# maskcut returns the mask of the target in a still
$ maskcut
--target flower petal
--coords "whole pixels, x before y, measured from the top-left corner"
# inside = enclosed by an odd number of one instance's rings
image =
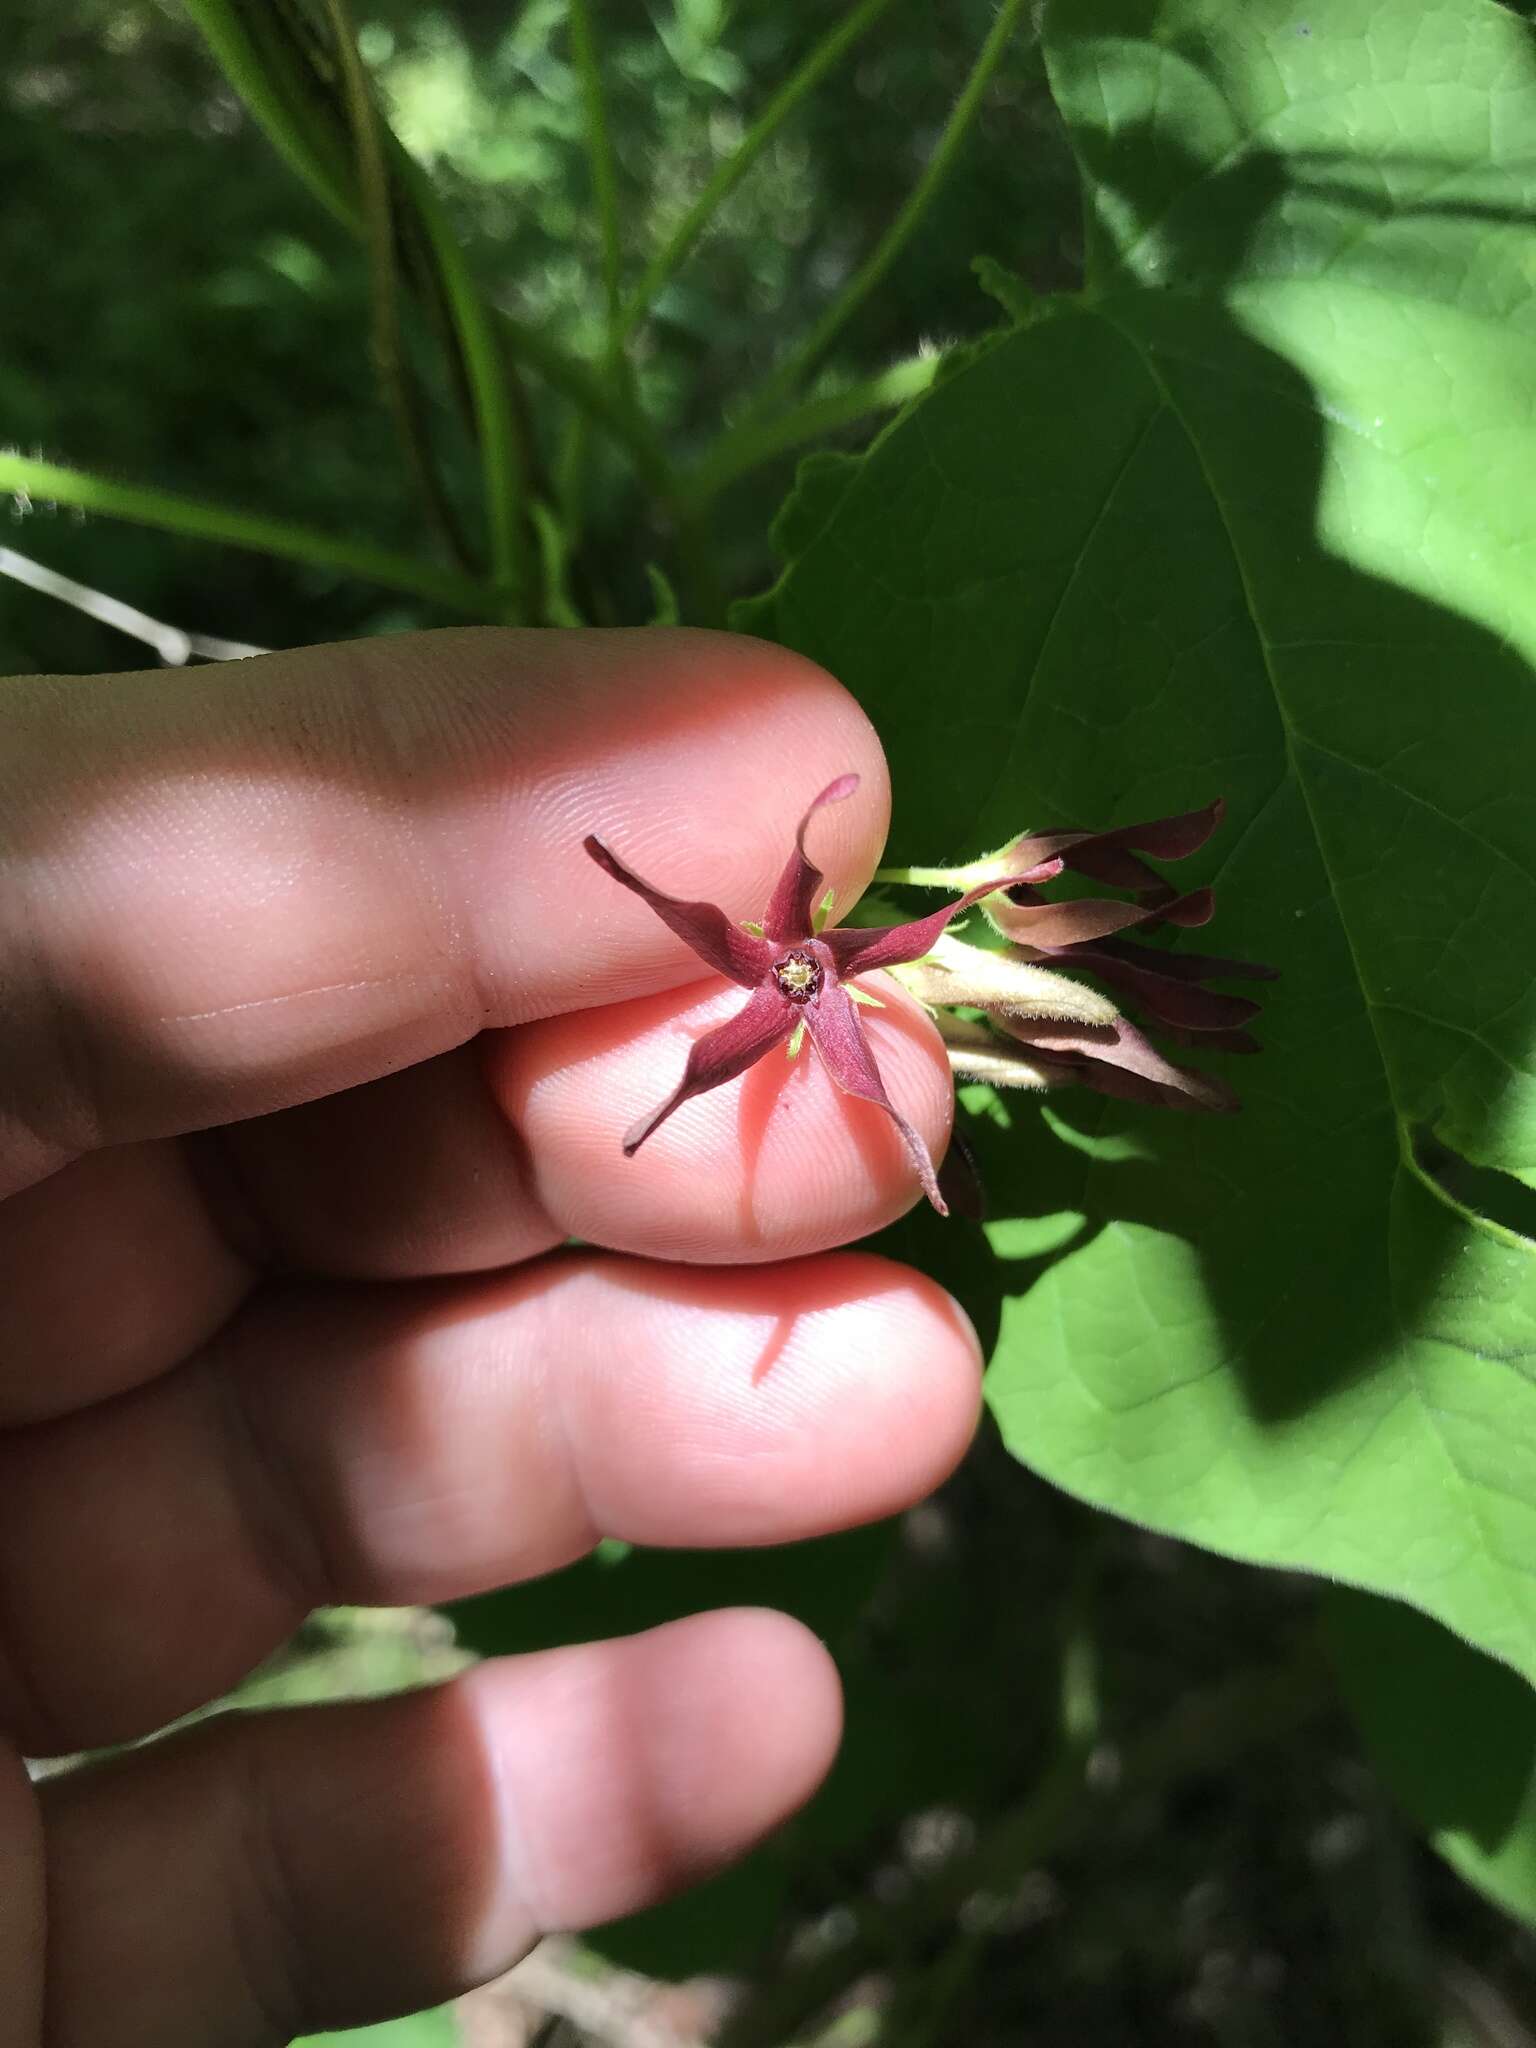
[[[758,987],[746,1005],[732,1017],[699,1038],[690,1047],[682,1079],[668,1099],[629,1128],[621,1144],[624,1154],[631,1157],[662,1122],[687,1100],[737,1077],[787,1036],[802,1013],[784,999],[774,984],[768,983]]]
[[[1040,1061],[1026,1057],[984,1024],[941,1012],[935,1020],[943,1038],[951,1070],[957,1080],[984,1082],[995,1086],[1046,1089],[1072,1077]]]
[[[1019,903],[1006,897],[988,909],[988,919],[1001,934],[1021,945],[1063,951],[1147,922],[1156,914],[1134,901],[1087,898],[1055,902]]]
[[[1156,921],[1184,928],[1196,928],[1211,921],[1215,908],[1214,891],[1209,887],[1201,887],[1152,907]]]
[[[821,938],[831,951],[839,974],[845,978],[919,958],[928,953],[951,920],[974,903],[1000,889],[1015,886],[1021,878],[1015,875],[985,882],[938,911],[903,925],[873,928],[841,927],[824,931]]]
[[[1069,868],[1110,886],[1141,890],[1166,886],[1136,853],[1166,860],[1183,859],[1199,849],[1213,833],[1224,815],[1224,799],[1218,798],[1210,804],[1193,811],[1100,832],[1076,831],[1028,835],[1009,850],[1009,858],[1021,857],[1021,864],[1061,856]]]
[[[1199,1032],[1166,1023],[1159,1026],[1159,1035],[1175,1044],[1203,1051],[1216,1051],[1245,1055],[1255,1055],[1262,1050],[1261,1042],[1247,1030],[1218,1028]]]
[[[804,845],[806,830],[815,813],[825,805],[846,799],[857,790],[860,778],[851,772],[836,779],[818,794],[801,819],[796,833],[795,848],[780,878],[762,922],[766,938],[779,944],[801,942],[812,934],[812,922],[818,893],[825,878],[807,858]]]
[[[1280,971],[1266,964],[1187,951],[1166,952],[1158,950],[1154,954],[1159,972],[1176,979],[1194,982],[1230,979],[1276,980]],[[1118,941],[1107,941],[1099,950],[1114,957],[1136,958],[1151,950],[1131,944],[1123,946]]]
[[[1113,946],[1081,945],[1066,956],[1071,964],[1130,994],[1146,1012],[1159,1021],[1198,1032],[1241,1028],[1258,1015],[1261,1006],[1251,999],[1219,992],[1201,986],[1192,975],[1168,969],[1181,956],[1126,942]]]
[[[811,1039],[832,1078],[845,1092],[877,1104],[889,1114],[902,1137],[930,1203],[941,1215],[949,1214],[927,1148],[918,1132],[890,1101],[856,1009],[845,989],[830,979],[824,985],[817,1000],[803,1009]]]
[[[778,949],[742,930],[714,904],[675,898],[647,884],[593,835],[582,842],[589,856],[614,879],[639,896],[708,966],[743,987],[756,988],[770,971]]]
[[[1062,1026],[1053,1022],[1006,1019],[999,1021],[1008,1035],[1021,1041],[1047,1066],[1058,1065],[1079,1081],[1097,1091],[1124,1099],[1174,1107],[1192,1107],[1229,1114],[1240,1107],[1236,1097],[1224,1083],[1209,1075],[1178,1066],[1164,1058],[1139,1030],[1122,1018],[1115,1026]]]
[[[1083,898],[1053,902],[1035,898],[1030,891],[1022,902],[1018,890],[1011,891],[985,913],[995,929],[1018,944],[1055,952],[1089,943],[1130,928],[1168,923],[1187,928],[1208,922],[1214,910],[1214,895],[1207,887],[1155,904],[1114,899]]]

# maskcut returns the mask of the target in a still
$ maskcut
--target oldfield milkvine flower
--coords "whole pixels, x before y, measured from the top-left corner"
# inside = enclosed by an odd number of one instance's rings
[[[881,928],[815,929],[818,892],[825,878],[805,855],[805,832],[817,809],[853,795],[860,778],[849,773],[822,789],[799,823],[796,842],[757,932],[736,925],[715,905],[674,898],[644,882],[594,836],[584,840],[585,851],[616,880],[641,897],[708,966],[752,992],[742,1010],[691,1045],[683,1076],[671,1095],[630,1129],[622,1143],[628,1157],[685,1101],[736,1077],[802,1027],[840,1088],[885,1109],[901,1134],[929,1201],[942,1215],[948,1212],[923,1139],[889,1099],[848,987],[850,978],[926,955],[954,916],[1007,880],[1027,883],[1033,876],[1030,863],[972,889],[939,911],[909,923]]]
[[[1260,1048],[1246,1028],[1259,1010],[1257,1002],[1204,987],[1211,979],[1272,979],[1274,970],[1256,963],[1155,947],[1123,937],[1126,932],[1202,926],[1214,912],[1210,888],[1178,893],[1142,858],[1180,859],[1200,849],[1222,819],[1221,799],[1199,810],[1098,833],[1075,831],[1025,835],[962,869],[897,869],[884,878],[946,887],[973,886],[995,874],[1000,892],[985,904],[986,919],[1011,945],[1001,954],[946,938],[927,959],[901,971],[900,979],[935,1011],[957,1077],[1040,1089],[1075,1083],[1124,1099],[1170,1107],[1232,1112],[1239,1102],[1224,1081],[1168,1060],[1106,997],[1044,966],[1084,970],[1134,1000],[1160,1034],[1180,1044],[1212,1051],[1252,1053]],[[1066,868],[1098,883],[1131,891],[1131,900],[1094,897],[1047,901],[1039,886]],[[953,1006],[983,1010],[986,1024],[952,1015]],[[1024,882],[1006,879],[1028,868]]]
[[[839,1087],[884,1109],[898,1128],[932,1206],[947,1214],[932,1162],[916,1130],[889,1100],[854,1004],[876,1000],[852,984],[856,975],[889,968],[935,1015],[956,1078],[1043,1089],[1075,1082],[1135,1101],[1209,1110],[1235,1110],[1236,1098],[1220,1080],[1169,1061],[1103,994],[1053,967],[1083,968],[1136,998],[1164,1036],[1228,1053],[1258,1050],[1246,1027],[1259,1005],[1205,988],[1208,979],[1268,977],[1273,970],[1242,961],[1167,951],[1124,939],[1126,930],[1201,926],[1213,913],[1209,888],[1179,894],[1142,857],[1181,858],[1202,846],[1223,815],[1220,800],[1199,811],[1099,833],[1072,831],[1022,836],[992,855],[959,868],[884,870],[878,880],[962,890],[958,898],[927,917],[888,927],[820,930],[816,898],[825,878],[805,854],[805,833],[818,808],[852,795],[859,778],[846,774],[827,786],[810,805],[761,925],[737,926],[715,905],[674,898],[644,882],[594,836],[583,845],[608,874],[642,898],[708,966],[752,992],[741,1011],[694,1043],[675,1091],[626,1133],[622,1150],[630,1156],[684,1101],[733,1079],[786,1039],[792,1054],[807,1034]],[[1047,901],[1040,888],[1066,870],[1131,893],[1130,900],[1097,897]],[[956,915],[985,898],[985,918],[1008,943],[1003,949],[966,944],[946,930]]]

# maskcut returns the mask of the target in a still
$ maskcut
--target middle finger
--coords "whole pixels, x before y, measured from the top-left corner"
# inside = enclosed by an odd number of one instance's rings
[[[752,1544],[793,1540],[892,1512],[937,1484],[963,1452],[975,1422],[979,1380],[975,1338],[947,1296],[919,1275],[866,1254],[845,1253],[748,1270],[691,1270],[593,1254],[559,1255],[497,1278],[392,1286],[309,1286],[261,1297],[189,1364],[106,1405],[0,1437],[0,1718],[34,1754],[136,1737],[224,1690],[285,1638],[308,1609],[328,1602],[425,1602],[452,1599],[563,1565],[605,1534],[657,1545]]]

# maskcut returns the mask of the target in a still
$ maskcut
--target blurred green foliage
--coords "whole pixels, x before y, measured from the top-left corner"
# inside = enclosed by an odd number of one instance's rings
[[[422,552],[432,545],[371,370],[366,255],[305,191],[241,107],[176,0],[15,0],[0,31],[0,180],[12,199],[0,224],[0,446]],[[677,459],[687,460],[718,433],[738,400],[807,329],[885,229],[921,171],[995,13],[989,0],[962,0],[933,12],[898,0],[777,134],[633,338],[640,397]],[[581,100],[561,0],[428,6],[375,0],[356,8],[360,42],[404,142],[431,173],[491,298],[596,361],[603,347],[603,284]],[[824,388],[996,323],[996,309],[970,275],[971,254],[983,249],[1044,287],[1070,279],[1076,263],[1076,189],[1031,38],[1014,38],[952,174],[886,282],[849,324],[819,374]],[[617,176],[626,290],[763,105],[836,16],[761,0],[614,0],[596,10]],[[34,506],[3,529],[5,543],[176,625],[269,645],[441,622],[430,608],[336,576]],[[594,435],[586,455],[583,522],[600,617],[643,621],[654,609],[644,563],[664,551],[623,460]],[[133,665],[135,646],[48,599],[0,584],[0,671]],[[793,465],[785,456],[734,486],[710,517],[730,589],[753,589],[770,573],[766,532]],[[474,452],[440,402],[433,437],[451,498],[473,526]],[[540,453],[554,466],[570,433],[566,406],[533,388]]]

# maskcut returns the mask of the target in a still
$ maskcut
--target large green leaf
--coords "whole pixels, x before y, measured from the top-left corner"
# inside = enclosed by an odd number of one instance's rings
[[[1349,1589],[1332,1588],[1326,1604],[1328,1631],[1343,1688],[1384,1778],[1439,1852],[1463,1877],[1510,1912],[1536,1926],[1536,1699],[1515,1674],[1403,1605]]]
[[[949,1226],[921,1239],[998,1338],[988,1393],[1014,1453],[1089,1501],[1234,1555],[1324,1571],[1410,1600],[1528,1675],[1536,1674],[1536,1274],[1531,1243],[1447,1192],[1455,1184],[1517,1220],[1536,1172],[1536,694],[1536,241],[1536,67],[1524,25],[1482,0],[1332,0],[1309,16],[1288,1],[1064,0],[1045,20],[1053,83],[1084,173],[1088,289],[959,363],[856,465],[814,468],[780,528],[790,567],[743,622],[810,653],[846,679],[880,723],[896,776],[893,858],[920,863],[975,853],[1024,826],[1124,822],[1227,795],[1232,815],[1195,879],[1220,879],[1215,947],[1280,966],[1260,1059],[1229,1063],[1247,1106],[1239,1119],[1200,1121],[1058,1097],[983,1133],[994,1213],[986,1275]]]

